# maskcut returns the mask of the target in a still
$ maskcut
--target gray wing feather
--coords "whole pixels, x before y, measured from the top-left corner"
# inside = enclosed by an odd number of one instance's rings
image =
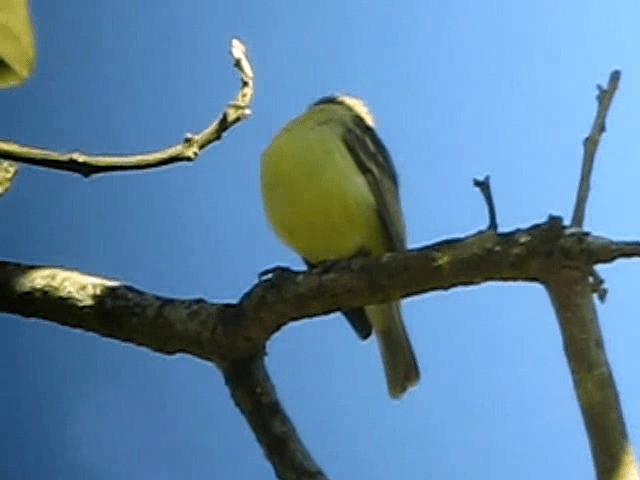
[[[356,115],[354,115],[354,125],[347,128],[343,135],[345,145],[358,167],[365,177],[369,186],[375,197],[380,218],[388,237],[389,251],[401,251],[406,250],[406,233],[399,196],[397,175],[390,156],[386,148],[374,130],[370,127]]]

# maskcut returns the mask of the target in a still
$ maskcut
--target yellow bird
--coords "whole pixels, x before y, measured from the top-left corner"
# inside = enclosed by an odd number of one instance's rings
[[[299,254],[310,266],[360,255],[379,256],[390,251],[402,251],[406,249],[405,227],[399,198],[397,175],[387,150],[374,129],[374,120],[363,100],[348,96],[334,96],[321,99],[283,128],[262,155],[261,170],[262,196],[267,217],[279,238]],[[419,368],[402,319],[399,302],[372,305],[343,312],[360,337],[366,339],[374,332],[378,342],[384,366],[389,394],[393,398],[398,398],[419,381]]]

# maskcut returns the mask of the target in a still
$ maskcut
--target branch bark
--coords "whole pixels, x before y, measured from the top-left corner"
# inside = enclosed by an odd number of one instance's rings
[[[262,355],[232,361],[223,371],[226,384],[236,405],[249,423],[266,456],[272,464],[278,478],[283,479],[314,480],[326,480],[327,478],[300,440],[295,427],[284,410],[277,396],[264,364]]]
[[[565,256],[568,250],[562,250],[549,265],[550,269],[544,281],[556,314],[563,339],[564,350],[570,369],[574,387],[585,424],[598,480],[638,480],[640,476],[638,465],[629,440],[616,386],[608,360],[593,298],[594,293],[604,300],[603,281],[594,269],[594,264],[575,262]],[[571,225],[578,236],[583,225],[595,156],[601,137],[605,130],[606,118],[620,79],[620,71],[616,70],[610,74],[607,89],[598,86],[597,109],[591,130],[585,139],[581,173]],[[634,250],[637,245],[618,245],[617,251]]]
[[[585,424],[598,479],[635,480],[639,478],[636,460],[628,436],[613,375],[606,355],[603,338],[598,322],[588,272],[578,268],[564,268],[559,270],[549,279],[546,286],[559,322],[565,352]]]
[[[419,294],[494,281],[517,281],[542,282],[549,278],[549,262],[562,257],[565,265],[577,265],[584,269],[621,258],[640,258],[640,242],[618,242],[601,237],[573,233],[556,217],[551,217],[547,222],[504,233],[482,232],[410,250],[386,255],[382,259],[359,258],[337,263],[331,267],[299,272],[284,270],[256,283],[237,303],[214,303],[199,299],[186,300],[166,298],[142,291],[113,280],[55,267],[26,265],[10,262],[0,262],[0,312],[16,314],[25,318],[37,318],[145,347],[162,354],[185,353],[206,361],[212,361],[224,369],[229,360],[259,355],[271,335],[290,322],[347,308],[379,303]]]

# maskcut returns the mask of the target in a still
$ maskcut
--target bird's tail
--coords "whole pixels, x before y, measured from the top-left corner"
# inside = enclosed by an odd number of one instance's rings
[[[399,398],[411,387],[418,383],[420,375],[418,364],[403,322],[398,302],[393,303],[368,306],[364,308],[373,326],[377,339],[384,367],[389,395],[393,398]]]

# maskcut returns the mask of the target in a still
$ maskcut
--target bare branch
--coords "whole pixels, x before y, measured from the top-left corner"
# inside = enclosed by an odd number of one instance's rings
[[[597,110],[590,133],[585,139],[581,173],[571,226],[566,232],[564,245],[557,249],[547,265],[549,269],[543,282],[551,298],[563,338],[564,351],[569,365],[576,393],[586,427],[598,480],[639,480],[640,476],[637,461],[630,444],[614,379],[607,357],[594,303],[593,293],[603,302],[606,295],[604,281],[594,269],[595,264],[626,256],[636,256],[640,249],[637,242],[613,242],[607,239],[593,237],[582,231],[595,156],[601,137],[605,130],[606,117],[620,80],[620,71],[615,70],[610,75],[607,89],[598,86]]]
[[[222,369],[235,401],[246,416],[267,455],[282,478],[322,478],[322,473],[308,456],[290,423],[272,391],[262,398],[257,394],[272,388],[262,366],[249,362],[247,358],[260,357],[270,336],[291,321],[347,308],[384,302],[420,293],[492,281],[526,281],[544,283],[552,294],[558,313],[575,307],[572,302],[579,302],[567,278],[557,276],[582,272],[579,279],[590,298],[591,288],[587,280],[594,264],[611,262],[618,258],[640,257],[640,242],[617,242],[564,227],[560,218],[551,217],[547,222],[501,234],[486,231],[408,251],[389,254],[381,259],[358,258],[308,272],[277,270],[267,279],[258,282],[235,304],[217,304],[199,300],[181,300],[162,298],[110,280],[63,269],[0,262],[0,311],[29,317],[35,317],[139,345],[164,354],[186,353],[206,361],[212,361]],[[569,318],[569,326],[562,326],[568,351],[604,357],[600,340],[585,347],[584,327],[569,328],[577,320]],[[594,363],[586,365],[580,356],[570,359],[578,392],[590,378],[582,376]],[[293,439],[288,447],[298,455],[291,459],[279,458],[273,448],[286,438]],[[633,456],[630,448],[615,453],[596,454],[611,464],[614,455],[633,466]],[[264,424],[269,408],[285,430],[277,432],[276,423]],[[600,383],[607,370],[600,366],[593,371]],[[623,430],[614,422],[611,427],[616,431],[603,434],[605,440]],[[309,476],[286,476],[281,472],[307,472]],[[607,405],[597,408],[608,408],[616,390],[612,384]],[[585,411],[585,420],[599,414]],[[254,399],[247,394],[253,388]],[[594,351],[582,352],[588,347]],[[570,341],[581,342],[574,346]]]
[[[619,84],[621,73],[619,70],[613,70],[610,75],[606,90],[599,85],[597,99],[597,111],[590,131],[583,143],[583,158],[580,179],[571,224],[574,227],[582,227],[584,223],[585,211],[590,188],[590,182],[597,149],[602,135],[606,129],[606,117]]]
[[[259,282],[246,293],[237,304],[216,304],[198,300],[175,300],[152,295],[114,281],[64,269],[0,262],[0,311],[27,317],[35,317],[143,346],[164,354],[187,353],[223,366],[231,359],[257,355],[271,335],[291,321],[352,307],[380,303],[415,294],[496,280],[537,281],[541,278],[541,268],[536,259],[543,258],[564,237],[561,221],[555,218],[543,224],[503,234],[482,232],[465,238],[450,240],[414,250],[389,254],[381,259],[358,258],[308,272],[275,273],[271,278]]]
[[[312,480],[323,480],[327,478],[300,440],[295,427],[282,407],[265,367],[262,356],[234,360],[224,370],[225,381],[237,406],[249,423],[266,456],[274,467],[277,477],[281,479]]]
[[[197,134],[187,134],[182,143],[157,151],[148,153],[122,156],[108,155],[89,155],[79,152],[61,153],[35,147],[21,145],[10,141],[0,141],[0,158],[37,166],[76,173],[88,177],[93,175],[117,171],[134,171],[154,168],[178,162],[195,160],[203,149],[220,139],[226,131],[250,115],[250,105],[254,95],[253,72],[246,53],[246,47],[237,39],[231,39],[231,53],[242,80],[241,88],[236,97],[213,123]]]
[[[7,262],[0,262],[0,311],[17,314],[27,318],[35,317],[48,320],[61,325],[79,329],[149,348],[157,352],[166,354],[187,353],[206,361],[214,360],[209,341],[212,325],[211,318],[220,318],[218,311],[223,307],[196,300],[186,301],[166,299],[146,293],[113,280],[57,268],[28,266]]]
[[[549,221],[523,229],[499,234],[483,232],[407,251],[390,254],[381,259],[361,258],[336,263],[333,267],[304,272],[282,271],[256,284],[235,304],[219,304],[198,300],[169,299],[143,292],[115,281],[64,269],[0,262],[0,312],[12,313],[27,318],[38,318],[142,346],[164,354],[184,353],[223,366],[231,359],[258,355],[271,335],[289,322],[346,308],[378,303],[418,294],[493,281],[518,281],[541,282],[547,278],[550,259],[561,257],[570,265],[583,265],[586,272],[594,264],[611,262],[618,258],[640,257],[640,242],[617,242],[600,237],[566,235],[559,218],[553,217]]]
[[[606,355],[601,331],[598,322],[590,284],[587,272],[579,268],[559,268],[549,277],[546,287],[552,301],[561,329],[565,353],[570,367],[574,386],[585,423],[597,474],[598,480],[636,480],[640,478],[637,462],[630,444],[614,379]]]
[[[599,236],[589,236],[588,239],[590,258],[593,264],[603,264],[610,263],[619,259],[632,258],[636,258],[640,257],[640,241],[615,241]]]

